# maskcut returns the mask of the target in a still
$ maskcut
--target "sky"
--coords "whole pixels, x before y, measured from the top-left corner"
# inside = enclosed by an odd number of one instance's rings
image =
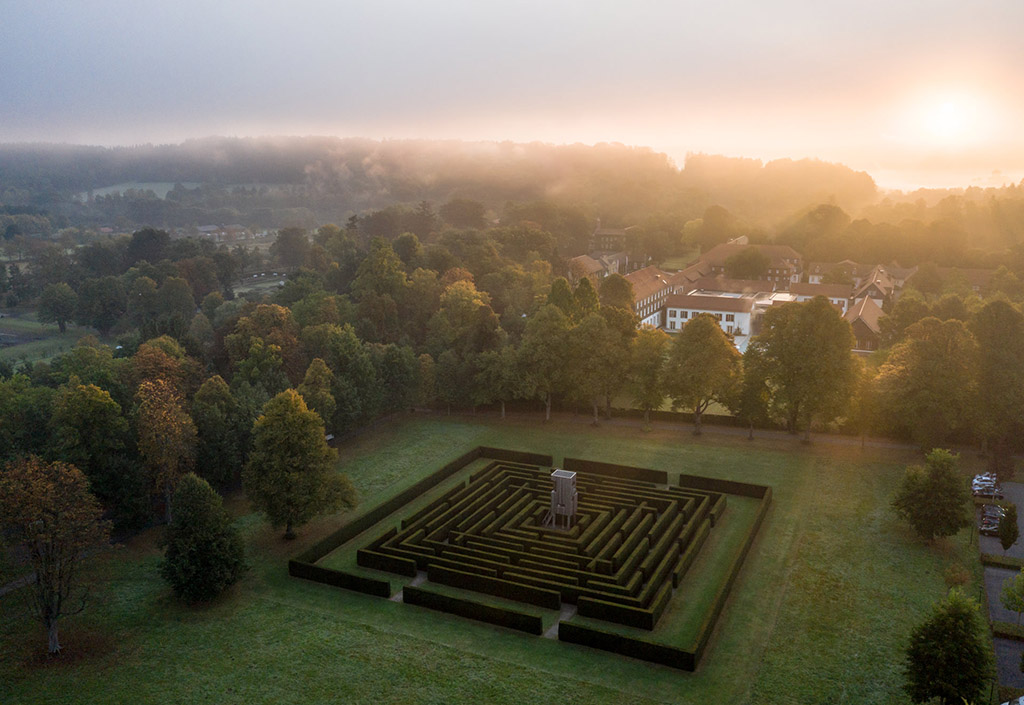
[[[681,167],[689,152],[760,158],[818,158],[869,172],[882,187],[998,185],[1024,180],[1024,3],[1019,0],[870,0],[831,2],[816,0],[618,1],[519,0],[515,2],[346,0],[274,2],[219,0],[161,2],[0,0],[0,142],[42,141],[110,145],[176,142],[202,136],[327,135],[396,139],[421,138],[634,144],[665,152]]]

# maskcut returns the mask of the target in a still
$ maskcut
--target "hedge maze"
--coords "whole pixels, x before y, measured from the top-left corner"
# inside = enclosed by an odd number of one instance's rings
[[[463,485],[454,488],[416,514],[402,521],[401,530],[392,529],[358,552],[358,565],[410,576],[426,570],[429,582],[483,592],[557,610],[563,601],[576,605],[581,615],[652,630],[667,605],[675,587],[696,556],[727,499],[720,493],[676,487],[661,488],[650,482],[579,473],[577,480],[580,500],[575,527],[568,531],[542,527],[552,485],[549,471],[531,465],[494,461]]]
[[[425,575],[428,584],[405,587],[404,601],[540,635],[543,621],[535,614],[454,597],[429,584],[471,591],[557,611],[566,603],[575,605],[578,618],[560,623],[558,638],[690,670],[695,668],[729,590],[770,501],[770,487],[683,475],[678,486],[669,485],[666,472],[566,458],[563,467],[577,472],[579,504],[574,527],[566,530],[543,526],[552,487],[550,457],[479,447],[410,489],[421,491],[446,479],[481,456],[492,461],[415,512],[408,514],[355,551],[358,566],[410,578]],[[762,499],[753,525],[693,643],[682,647],[623,632],[616,626],[653,631],[727,506],[729,493]],[[381,596],[391,595],[391,583],[312,565],[324,554],[361,533],[414,498],[408,490],[400,505],[394,499],[369,513],[373,521],[360,520],[290,564],[291,574]],[[603,620],[609,629],[595,628],[587,620]]]

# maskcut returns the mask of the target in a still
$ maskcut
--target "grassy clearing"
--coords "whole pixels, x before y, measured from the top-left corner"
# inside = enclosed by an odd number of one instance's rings
[[[13,361],[22,360],[34,361],[48,359],[71,349],[79,338],[94,331],[90,329],[69,324],[66,333],[61,336],[57,324],[46,324],[36,321],[33,315],[24,314],[18,317],[6,316],[0,320],[0,359]]]
[[[588,458],[773,485],[774,500],[697,673],[690,674],[287,577],[284,561],[337,527],[344,516],[321,519],[304,529],[300,541],[285,543],[238,499],[230,501],[250,544],[253,570],[241,584],[210,606],[191,609],[177,605],[154,572],[159,559],[154,530],[104,558],[110,577],[97,605],[63,625],[68,657],[50,665],[32,657],[45,643],[39,627],[11,614],[0,622],[0,703],[188,702],[257,703],[337,701],[351,703],[565,702],[574,703],[902,703],[900,657],[909,631],[945,592],[942,574],[949,563],[959,560],[976,575],[971,590],[979,590],[977,550],[966,532],[935,548],[915,541],[887,507],[905,465],[920,459],[909,453],[768,440],[749,441],[714,435],[694,438],[688,430],[647,432],[625,427],[415,418],[386,425],[347,444],[339,463],[360,490],[364,508],[472,446],[480,444]]]

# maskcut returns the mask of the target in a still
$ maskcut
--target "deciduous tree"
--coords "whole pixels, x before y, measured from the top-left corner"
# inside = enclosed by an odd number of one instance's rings
[[[545,421],[550,421],[550,412],[553,395],[562,391],[566,385],[567,371],[565,363],[568,346],[569,324],[567,318],[559,307],[550,303],[543,307],[532,317],[528,320],[520,349],[520,367],[524,370],[527,392],[527,396],[536,396],[545,402]]]
[[[46,286],[40,297],[37,315],[38,320],[45,323],[52,322],[57,324],[61,334],[65,334],[67,322],[72,319],[77,307],[78,297],[68,284],[61,282]]]
[[[823,296],[818,296],[808,302],[787,304],[769,309],[764,318],[762,332],[750,343],[759,345],[767,381],[772,391],[773,407],[786,419],[790,433],[796,433],[800,423],[804,422],[805,438],[809,439],[812,420],[829,421],[845,411],[852,393],[854,381],[854,369],[851,351],[854,341],[849,325]]]
[[[164,496],[166,521],[170,523],[173,517],[172,510],[173,493],[181,477],[194,465],[197,432],[193,421],[185,409],[181,395],[168,380],[157,378],[142,381],[137,396],[139,404],[137,413],[138,443],[139,451],[150,473],[154,487]]]
[[[1024,571],[1021,571],[1011,578],[1006,579],[1002,585],[1000,596],[1000,601],[1003,607],[1009,610],[1017,613],[1017,624],[1020,624],[1021,618],[1021,613],[1024,612]]]
[[[977,346],[972,335],[962,322],[954,320],[942,322],[932,316],[908,327],[904,340],[894,346],[888,358],[879,370],[878,384],[881,400],[893,426],[906,430],[924,448],[931,447],[948,438],[954,431],[968,427],[975,407]]]
[[[289,388],[269,401],[253,427],[253,450],[243,473],[243,486],[254,507],[265,514],[274,527],[285,526],[285,539],[295,538],[294,527],[302,526],[318,514],[354,506],[356,499],[355,490],[346,476],[335,471],[336,454],[326,443],[323,423],[318,414],[309,409],[297,391]]]
[[[967,489],[958,471],[958,456],[942,449],[934,449],[927,455],[925,466],[911,466],[907,468],[905,476],[892,502],[893,507],[899,515],[908,521],[914,530],[921,538],[930,541],[937,537],[953,535],[971,523],[967,510],[969,497]]]
[[[644,425],[650,424],[650,410],[660,408],[666,396],[664,378],[671,340],[667,333],[659,329],[645,328],[638,331],[631,344],[630,380],[633,402],[644,411]]]
[[[8,464],[0,474],[0,539],[15,547],[14,554],[26,562],[32,573],[32,579],[25,588],[15,591],[15,595],[24,597],[30,614],[42,623],[47,633],[49,654],[61,651],[57,621],[63,616],[79,613],[84,608],[88,592],[87,585],[81,578],[81,564],[88,554],[107,543],[110,526],[101,520],[103,510],[89,492],[86,478],[74,465],[60,462],[47,463],[34,456]]]
[[[700,314],[691,319],[673,341],[665,374],[666,389],[673,402],[674,408],[687,408],[693,410],[694,434],[701,434],[701,416],[712,401],[726,401],[739,377],[741,356],[719,325],[716,319],[709,314]]]
[[[998,536],[1002,547],[1005,553],[1008,549],[1016,543],[1019,536],[1019,530],[1016,504],[1011,504],[1005,509],[1005,513],[1000,521],[998,529]]]

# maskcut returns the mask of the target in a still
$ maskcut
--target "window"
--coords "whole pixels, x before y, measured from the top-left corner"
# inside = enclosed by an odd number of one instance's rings
[[[681,318],[686,319],[690,316],[688,311],[681,311],[680,314]]]
[[[735,320],[734,315],[735,314],[728,314],[725,316],[725,320],[729,322],[733,322]]]
[[[669,317],[672,318],[676,318],[676,311],[674,310],[669,310]]]
[[[722,314],[718,313],[715,313],[714,316],[718,321],[722,321]]]

